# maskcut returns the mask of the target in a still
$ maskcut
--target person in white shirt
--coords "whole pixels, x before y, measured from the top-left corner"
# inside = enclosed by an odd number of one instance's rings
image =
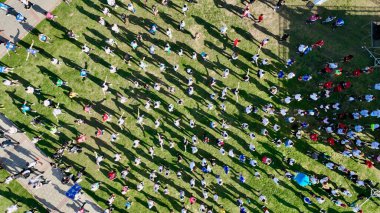
[[[220,33],[225,36],[227,33],[228,28],[226,27],[228,26],[224,25],[220,28]]]
[[[172,31],[169,27],[166,31],[166,35],[171,39],[172,37]]]
[[[262,119],[262,123],[265,127],[266,126],[269,124],[269,119],[268,119],[264,117]]]
[[[302,98],[301,94],[296,94],[295,93],[294,98],[296,101],[301,101],[302,99]]]
[[[257,65],[258,65],[259,55],[260,54],[256,54],[252,56],[252,58],[251,62],[256,64]]]
[[[17,211],[19,206],[16,204],[18,203],[14,204],[10,206],[6,209],[6,213],[12,213]]]
[[[329,163],[326,163],[326,167],[330,169],[331,170],[333,170],[335,165],[335,164],[331,162],[327,162]]]
[[[283,101],[286,105],[287,104],[291,103],[292,99],[290,96],[287,96],[287,97],[283,99]]]
[[[99,188],[101,183],[99,182],[97,182],[91,185],[91,191],[97,191]]]

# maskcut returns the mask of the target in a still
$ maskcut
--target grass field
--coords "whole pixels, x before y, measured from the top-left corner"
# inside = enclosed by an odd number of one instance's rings
[[[327,197],[319,185],[303,188],[283,177],[284,169],[320,176],[326,175],[332,179],[331,186],[348,188],[355,196],[339,198],[348,203],[355,201],[359,193],[368,194],[337,172],[328,170],[325,166],[306,155],[306,151],[318,150],[332,155],[332,161],[357,172],[362,179],[378,180],[380,173],[378,168],[369,170],[357,160],[345,158],[339,153],[344,147],[331,147],[321,142],[311,142],[306,136],[301,140],[291,139],[296,142],[294,148],[276,147],[270,138],[260,136],[262,111],[253,115],[244,114],[245,107],[251,104],[260,108],[271,102],[278,108],[283,107],[280,99],[297,92],[305,94],[316,91],[318,83],[326,81],[329,77],[316,74],[326,62],[339,60],[345,55],[354,53],[354,60],[349,64],[344,65],[344,69],[351,70],[373,64],[361,47],[368,40],[370,20],[379,19],[379,10],[374,2],[362,0],[353,1],[345,0],[330,1],[322,7],[314,8],[321,16],[336,15],[345,19],[346,24],[343,28],[332,31],[330,27],[321,24],[305,25],[304,22],[311,14],[303,1],[287,1],[287,6],[278,13],[273,12],[273,3],[255,3],[252,7],[253,15],[265,14],[264,22],[258,26],[238,17],[244,5],[236,0],[204,0],[197,4],[189,4],[190,10],[185,18],[180,12],[183,1],[174,1],[165,7],[155,1],[149,1],[145,7],[140,1],[134,1],[137,12],[132,14],[126,10],[127,1],[119,2],[120,8],[112,10],[113,16],[105,18],[109,24],[118,23],[122,33],[116,34],[96,22],[106,1],[74,0],[70,5],[62,4],[56,10],[57,20],[43,22],[18,45],[28,48],[32,40],[41,51],[37,58],[32,57],[26,62],[26,52],[24,48],[18,50],[18,55],[5,56],[1,61],[4,65],[15,68],[14,72],[0,77],[18,80],[23,86],[12,88],[0,87],[2,94],[0,101],[5,106],[4,113],[27,132],[31,137],[43,134],[44,139],[37,145],[50,156],[65,141],[72,140],[81,133],[87,134],[89,140],[83,144],[84,152],[80,154],[65,154],[63,161],[78,168],[85,166],[88,173],[81,184],[86,190],[102,207],[106,207],[108,198],[113,192],[117,195],[114,205],[116,212],[124,211],[126,196],[134,202],[130,212],[147,212],[147,197],[151,197],[156,203],[156,211],[167,212],[171,209],[180,210],[183,205],[179,200],[178,190],[185,190],[187,199],[193,193],[198,199],[198,203],[192,206],[185,200],[185,204],[193,213],[198,211],[199,203],[203,202],[217,210],[221,203],[228,212],[238,212],[236,201],[239,196],[250,198],[252,204],[244,204],[252,212],[259,212],[263,204],[258,201],[258,195],[262,193],[268,197],[267,207],[274,212],[317,212],[322,208],[334,212],[344,211],[328,200],[322,205],[305,205],[301,196],[308,196],[312,193]],[[352,104],[343,101],[349,92],[359,95],[368,93],[368,85],[376,84],[379,74],[375,73],[353,81],[355,87],[347,92],[333,95],[327,102],[342,101],[344,110],[350,112],[358,108],[377,109],[379,102]],[[222,118],[230,124],[225,150],[234,149],[237,155],[243,154],[258,161],[264,156],[271,156],[274,162],[269,166],[260,163],[256,168],[220,154],[215,140],[220,137]],[[199,169],[194,173],[189,172],[189,162],[194,160],[199,167],[202,158],[215,158],[217,164],[213,169],[213,174],[203,175],[208,182],[209,200],[203,201],[200,183],[203,174]],[[24,87],[31,86],[42,88],[42,93],[53,95],[65,113],[59,117],[58,123],[52,114],[52,109],[43,107],[40,103],[46,96],[25,94]],[[276,73],[281,69],[285,70],[284,61],[290,57],[295,57],[297,62],[291,69],[297,76],[306,73],[313,73],[313,80],[309,82],[278,80]],[[264,68],[267,73],[263,80],[256,77],[257,67],[250,62],[251,56],[257,52],[259,44],[266,36],[272,40],[260,53],[262,58],[269,58],[272,64]],[[219,94],[224,87],[236,88],[240,81],[239,101],[230,91],[226,102],[227,112],[220,112],[220,100],[212,101],[216,110],[207,110],[210,94]],[[25,116],[19,110],[24,100],[36,104],[32,106],[44,119],[45,127],[34,127],[28,124],[37,113]],[[159,194],[153,193],[153,184],[149,179],[149,173],[160,165],[170,168],[171,173],[169,178],[159,174],[158,178],[162,186]],[[190,140],[195,133],[200,140],[205,133],[212,137],[209,144],[199,143],[196,155],[184,151],[183,138]],[[272,125],[276,123],[282,127],[279,132],[270,131],[271,138],[291,137],[291,129],[280,115],[268,116]],[[322,49],[314,51],[301,58],[294,53],[300,43],[309,44],[321,39],[327,43]],[[115,169],[119,172],[128,165],[132,169],[128,180],[109,181],[106,177],[108,170]],[[119,43],[114,56],[106,55],[102,49],[107,38],[115,38]],[[318,105],[305,100],[286,106],[292,114],[296,108],[311,109]],[[192,67],[195,93],[191,97],[186,94],[188,73],[184,69]],[[162,92],[133,87],[134,80],[152,87],[155,82],[162,82]],[[232,53],[232,42],[236,37],[242,40],[238,48],[239,59],[231,62],[229,58]],[[134,52],[129,45],[139,31],[143,34],[144,41]],[[193,61],[190,56],[194,51],[200,54],[204,50],[209,56],[209,61]],[[148,111],[143,107],[148,99],[161,102],[161,108]],[[103,154],[106,159],[100,170],[96,170],[94,151]],[[317,130],[318,125],[315,119],[308,117],[296,117],[302,121],[308,121],[310,125],[308,132]],[[144,132],[136,123],[138,108],[145,116]],[[364,212],[376,212],[379,204],[371,201],[364,206]],[[110,94],[102,95],[101,86],[106,78],[111,83]],[[52,44],[42,44],[37,37],[38,33],[44,33],[52,39]],[[126,119],[126,128],[122,131],[115,123],[123,112]],[[134,57],[132,66],[127,66],[121,59],[127,51]],[[89,77],[84,82],[78,72],[88,62]],[[291,34],[289,42],[279,45],[277,40],[285,31]],[[149,65],[146,72],[138,69],[138,64],[143,55]],[[97,181],[103,182],[100,190],[95,193],[88,190],[91,184]],[[291,168],[282,161],[283,157],[293,157],[298,163]],[[70,29],[80,36],[78,41],[67,39],[65,33]],[[158,147],[157,132],[165,136],[164,152]],[[113,122],[103,123],[100,118],[105,111],[113,116]],[[93,114],[83,114],[83,105],[94,103]],[[279,94],[271,98],[267,89],[275,84],[279,89]],[[48,128],[54,125],[61,125],[59,136],[50,134]],[[224,22],[228,27],[228,38],[220,36],[219,29]],[[83,43],[94,49],[89,56],[80,52]],[[186,21],[186,29],[184,33],[177,30],[177,25],[182,18]],[[368,141],[379,137],[378,133],[368,132],[362,139]],[[128,102],[122,105],[116,97],[117,92],[127,96]],[[129,17],[129,21],[125,26],[117,16],[125,12]],[[148,31],[153,22],[160,28],[154,37]],[[115,145],[110,143],[110,133],[121,133]],[[117,152],[124,154],[121,162],[113,163],[113,155]],[[148,153],[149,146],[156,146],[156,155],[152,161]],[[53,56],[65,63],[56,67],[49,62]],[[153,4],[159,5],[159,15],[155,17],[150,11]],[[156,55],[152,56],[147,52],[152,43],[157,46]],[[139,181],[144,181],[146,187],[140,193],[135,190]],[[67,87],[56,87],[55,83],[59,79],[69,82]],[[215,174],[222,175],[224,186],[216,185]],[[280,187],[274,184],[268,175],[274,175],[281,180]],[[229,68],[231,73],[227,80],[221,77],[224,68]],[[124,184],[132,189],[124,197],[120,192]],[[136,149],[132,148],[132,140],[141,139],[141,146]],[[248,69],[251,69],[249,82],[243,82],[242,78]],[[98,127],[107,132],[101,137],[95,137],[95,132]],[[164,33],[169,26],[174,35],[171,41]],[[87,124],[79,126],[74,124],[74,119],[82,118]],[[139,166],[132,165],[136,156],[140,156],[143,163]],[[182,119],[182,128],[176,128],[173,124],[178,117]],[[262,178],[258,180],[253,177],[254,168],[261,172]],[[162,50],[168,42],[173,52],[169,55]],[[231,169],[229,176],[223,173],[222,165],[228,165]],[[167,71],[159,72],[158,63],[166,63]],[[110,64],[119,67],[116,74],[109,73]],[[197,187],[189,188],[189,180],[193,177],[197,182]],[[217,82],[214,88],[208,87],[211,77],[216,78]],[[174,140],[178,145],[173,149],[169,149],[168,140]],[[67,95],[72,90],[80,95],[72,100]],[[154,121],[160,117],[162,125],[154,130]],[[167,183],[171,194],[163,195],[162,189]],[[188,124],[190,119],[196,120],[196,127],[192,130]],[[250,143],[255,143],[257,151],[253,153],[248,149]],[[166,88],[175,85],[176,93],[171,95]],[[211,199],[214,192],[220,196],[218,204]],[[216,129],[209,128],[211,120],[220,124]],[[171,69],[175,63],[181,66],[177,74]],[[169,104],[175,104],[174,113],[166,111]],[[246,181],[243,185],[238,178],[240,172],[245,176]],[[176,174],[179,169],[183,172],[183,180],[177,179]],[[181,47],[186,54],[180,58],[176,53]],[[249,130],[243,130],[239,127],[245,122],[249,124]],[[256,140],[250,139],[248,132],[256,132]],[[183,163],[177,163],[177,154],[183,155]],[[191,37],[197,32],[201,33],[200,39],[195,40]],[[175,103],[181,97],[186,104],[180,106]],[[373,121],[368,118],[359,121],[367,124]],[[347,79],[343,76],[332,80],[336,82]]]
[[[0,185],[0,209],[5,210],[10,206],[17,202],[20,206],[19,208],[19,212],[24,212],[33,208],[37,208],[39,211],[44,212],[44,210],[43,206],[36,201],[20,184],[15,181],[12,181],[9,185],[3,184]],[[10,175],[3,169],[1,170],[0,171],[0,180],[3,181]]]

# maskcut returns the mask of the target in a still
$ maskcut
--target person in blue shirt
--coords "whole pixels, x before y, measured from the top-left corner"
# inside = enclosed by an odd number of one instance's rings
[[[245,178],[241,172],[239,175],[239,180],[241,183],[245,183],[246,179],[245,181]]]
[[[278,78],[281,79],[285,77],[285,74],[283,70],[280,70],[278,73]]]
[[[298,80],[301,81],[310,81],[312,79],[312,75],[308,74],[304,74],[306,75],[299,76]]]
[[[246,158],[244,154],[241,154],[239,157],[239,161],[243,163],[245,163]]]
[[[247,211],[245,207],[243,206],[241,206],[240,209],[240,213],[247,213]]]
[[[128,197],[126,201],[125,206],[126,209],[130,209],[132,205],[133,202],[129,200],[131,199]]]
[[[13,43],[9,41],[8,41],[5,46],[8,54],[9,56],[9,51],[17,52],[16,51],[17,46]]]
[[[25,18],[21,13],[18,13],[16,16],[16,21],[21,23],[25,23],[27,19],[26,20],[26,16]]]
[[[20,110],[21,108],[22,113],[26,115],[27,112],[31,111],[31,109],[29,105],[28,107],[26,100],[21,107]]]
[[[157,25],[155,24],[153,24],[150,29],[149,32],[153,35],[155,35],[157,31]]]
[[[206,61],[208,58],[208,54],[205,52],[201,52],[201,54],[200,54],[203,60]]]
[[[0,9],[4,10],[5,11],[7,16],[11,13],[10,12],[12,9],[10,6],[4,3],[1,3],[0,1]]]
[[[333,30],[339,27],[342,27],[345,23],[345,21],[343,19],[339,18],[333,23],[332,27],[333,29]]]
[[[26,62],[31,54],[32,55],[36,57],[38,52],[40,51],[36,49],[33,49],[34,41],[35,40],[32,40],[32,44],[31,45],[27,50],[27,55]]]
[[[44,34],[39,34],[39,39],[40,41],[45,43],[49,43],[50,38]]]
[[[305,203],[309,205],[312,204],[312,203],[309,197],[304,197],[303,200]]]
[[[15,68],[11,68],[4,66],[0,66],[0,73],[4,73],[13,72],[11,71]]]
[[[230,169],[229,168],[227,165],[224,165],[223,168],[226,174],[228,174]]]
[[[81,69],[80,74],[81,77],[87,77],[87,70],[83,69]]]
[[[84,68],[80,70],[80,77],[83,79],[81,80],[85,80],[88,74],[88,71]]]
[[[208,173],[207,168],[205,167],[203,167],[201,168],[202,172],[207,173]]]

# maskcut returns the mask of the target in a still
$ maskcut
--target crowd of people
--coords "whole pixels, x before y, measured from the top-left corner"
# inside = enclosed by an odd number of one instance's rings
[[[239,103],[240,83],[252,83],[251,77],[261,82],[268,73],[271,62],[262,51],[272,42],[286,43],[291,35],[287,33],[280,35],[277,42],[268,37],[259,42],[257,50],[251,52],[250,67],[240,79],[235,88],[219,87],[231,79],[232,70],[221,65],[214,68],[220,70],[220,80],[210,76],[206,84],[213,92],[200,100],[197,94],[201,83],[194,79],[195,68],[177,63],[169,64],[154,58],[162,58],[162,49],[168,59],[175,54],[181,57],[189,57],[196,63],[214,63],[206,52],[189,52],[186,47],[173,48],[169,41],[177,36],[183,36],[189,27],[186,22],[187,15],[196,2],[190,1],[177,10],[184,16],[175,30],[170,28],[162,29],[154,23],[146,28],[151,38],[160,33],[168,37],[164,45],[148,45],[143,34],[138,32],[130,42],[130,51],[125,52],[119,48],[120,41],[116,38],[107,38],[99,48],[82,42],[77,52],[90,56],[100,49],[106,56],[121,57],[127,67],[135,67],[140,72],[148,72],[155,66],[161,73],[170,72],[183,77],[186,81],[180,85],[170,85],[162,81],[150,83],[140,79],[133,79],[133,89],[142,91],[149,97],[139,99],[140,104],[132,116],[136,121],[127,124],[127,115],[110,113],[106,110],[97,110],[98,105],[88,96],[89,102],[83,105],[83,111],[76,113],[101,117],[101,126],[90,124],[81,115],[73,121],[76,126],[93,125],[95,138],[101,138],[109,133],[111,146],[121,143],[119,139],[127,127],[138,126],[143,132],[152,131],[153,145],[149,145],[138,138],[132,139],[132,149],[145,151],[135,156],[129,156],[118,149],[112,158],[115,167],[104,166],[105,154],[91,149],[93,164],[98,170],[107,170],[106,177],[111,181],[124,183],[119,194],[112,193],[108,198],[104,213],[116,211],[113,202],[120,197],[125,198],[125,209],[131,208],[135,202],[129,191],[134,190],[141,194],[146,188],[146,181],[141,180],[132,188],[129,175],[146,161],[154,162],[157,167],[146,170],[146,177],[153,183],[153,193],[159,193],[164,197],[170,194],[183,204],[177,211],[185,213],[197,202],[198,212],[225,212],[223,202],[219,199],[225,195],[214,188],[223,189],[226,178],[234,179],[233,173],[237,173],[236,183],[246,184],[247,179],[270,178],[276,186],[284,184],[282,180],[294,183],[296,160],[290,156],[283,156],[284,169],[283,178],[273,174],[262,175],[264,168],[273,166],[274,154],[256,154],[257,136],[264,137],[275,147],[294,148],[297,143],[322,143],[328,145],[344,158],[351,158],[371,169],[376,167],[380,161],[379,142],[366,136],[379,130],[380,124],[375,122],[365,123],[365,118],[380,118],[380,110],[371,110],[366,103],[359,109],[348,111],[344,107],[356,102],[370,103],[376,100],[376,93],[380,88],[380,84],[371,85],[367,92],[356,96],[344,92],[352,90],[354,79],[360,79],[362,75],[373,75],[374,67],[353,67],[349,64],[355,55],[342,55],[342,59],[317,65],[320,72],[299,74],[292,68],[307,55],[323,47],[328,38],[309,44],[299,44],[298,49],[290,49],[293,57],[281,62],[283,70],[277,70],[275,76],[281,81],[304,83],[317,80],[318,86],[311,92],[301,91],[291,94],[277,86],[269,86],[266,91],[273,101],[262,105],[252,103],[239,109],[244,116],[257,118],[261,124],[258,133],[253,130],[254,121],[241,118],[237,121],[218,120],[206,114],[213,111],[229,114],[228,105]],[[363,212],[359,204],[346,202],[344,198],[355,196],[360,200],[367,198],[369,189],[377,187],[376,180],[366,179],[343,163],[333,161],[331,156],[317,150],[309,150],[305,154],[355,184],[361,193],[337,185],[331,177],[306,170],[310,178],[310,192],[304,191],[299,199],[308,205],[315,204],[319,212],[327,212],[319,205],[330,201],[337,206],[357,212]],[[20,113],[32,116],[31,127],[45,127],[54,136],[62,135],[59,121],[67,109],[55,101],[55,94],[30,86],[24,85],[26,94],[36,95],[42,101],[37,104],[26,101],[20,104]],[[80,183],[86,175],[86,167],[75,168],[66,161],[67,153],[80,154],[85,149],[82,144],[89,142],[89,132],[79,134],[70,141],[64,141],[51,157],[55,161],[50,164],[63,173],[62,184]],[[114,0],[107,0],[107,4],[97,12],[104,14],[98,17],[98,27],[110,30],[115,36],[122,33],[130,15],[138,13],[132,1],[123,7]],[[185,106],[189,99],[205,103],[205,115],[200,114],[191,119],[186,117],[164,118],[166,113],[155,119],[150,112],[167,111],[168,115]],[[30,178],[30,184],[37,189],[48,183],[41,172],[35,170],[36,160],[19,173],[10,175],[3,183],[7,184],[18,177]],[[249,212],[252,197],[257,197],[260,211],[267,213],[274,211],[268,208],[269,200],[262,191],[251,195],[243,194],[235,199],[241,213]],[[344,17],[337,17],[332,13],[324,19],[318,14],[313,14],[305,20],[305,24],[330,25],[333,31],[345,27]],[[245,41],[240,38],[231,39],[228,34],[230,26],[224,24],[219,27],[219,35],[230,43],[232,52],[227,58],[234,64],[242,56],[239,44]],[[104,97],[111,96],[117,99],[118,104],[125,105],[130,100],[138,97],[129,97],[113,89],[112,81],[106,77],[101,84],[99,90]],[[255,9],[256,0],[249,0],[241,10],[241,18],[258,25],[265,24],[265,15],[261,13],[256,19],[252,14]],[[26,60],[38,60],[41,47],[50,41],[49,33],[38,35],[39,48],[34,48],[34,39],[27,50]],[[234,139],[230,127],[250,136],[251,141],[243,141],[244,152],[228,144]],[[11,67],[1,66],[0,73],[5,76],[2,84],[7,87],[21,86],[20,82],[13,79],[7,74],[18,71]],[[179,131],[197,130],[184,138],[164,136],[159,129],[167,125]],[[169,155],[176,153],[178,167],[172,175],[172,167],[155,161],[165,152]],[[77,71],[78,79],[85,81],[95,75],[86,64]],[[229,157],[253,172],[251,177],[224,162]],[[216,147],[220,152],[207,158],[200,153],[200,144]],[[48,125],[45,118],[37,113],[49,107],[58,124]],[[161,7],[155,4],[149,9],[145,0],[143,7],[157,17],[160,8],[174,3],[162,0]],[[64,34],[71,43],[81,41],[81,36],[68,29]],[[9,40],[5,44],[10,57],[20,48]],[[147,194],[146,206],[152,210],[157,204],[157,200]],[[58,87],[67,87],[72,84],[58,77],[53,84]],[[182,189],[173,185],[173,175],[182,183],[188,182],[188,187]],[[94,181],[89,189],[95,193],[104,184],[100,181]],[[57,56],[49,59],[54,66],[67,66]],[[282,10],[285,4],[285,0],[279,0],[273,7],[274,12]],[[109,65],[109,75],[116,75],[121,67]],[[66,95],[72,100],[78,99],[79,94],[71,89]],[[135,57],[135,53],[140,49],[145,49],[150,56]],[[174,99],[173,103],[166,103],[155,94],[166,96]],[[349,94],[340,100],[330,98],[337,93]],[[32,142],[37,143],[45,138],[43,134],[34,136]],[[200,121],[204,115],[209,121],[208,126],[203,128]],[[21,13],[15,13],[18,22],[27,22]],[[0,2],[0,8],[11,14],[11,8]],[[34,6],[29,0],[23,0],[26,10]],[[47,11],[46,18],[52,21],[58,17]],[[110,21],[112,16],[118,16],[122,25]],[[127,166],[120,163],[126,158],[134,158]],[[199,31],[192,35],[194,41],[203,36]],[[215,172],[217,167],[223,168],[224,174]],[[313,193],[317,187],[323,189],[322,193]],[[189,189],[198,189],[200,193],[189,193]],[[186,96],[177,95],[182,88]],[[112,125],[112,132],[103,126]],[[85,212],[84,203],[78,212]],[[208,183],[209,176],[214,179],[214,183]],[[282,132],[291,132],[286,138]],[[210,199],[216,206],[207,204]],[[4,143],[0,146],[6,148],[9,144]],[[33,173],[37,173],[33,178],[28,177]],[[173,187],[178,191],[169,192]],[[185,157],[192,153],[192,158]],[[81,199],[79,194],[75,199]]]

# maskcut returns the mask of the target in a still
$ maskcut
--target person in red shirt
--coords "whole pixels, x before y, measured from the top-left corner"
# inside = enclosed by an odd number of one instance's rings
[[[107,177],[112,181],[116,178],[116,171],[112,170],[108,173]]]
[[[105,122],[107,122],[109,120],[109,116],[108,113],[104,113],[102,117],[102,121]]]
[[[99,137],[103,135],[104,134],[104,130],[102,130],[98,128],[96,132],[96,137]]]
[[[347,82],[342,81],[341,83],[340,81],[341,86],[345,89],[347,89],[351,87],[352,85],[350,81],[345,81]]]
[[[240,41],[237,37],[234,41],[233,46],[234,48],[238,47],[239,43],[241,40]]]
[[[310,139],[313,141],[317,141],[318,139],[318,134],[315,133],[311,133],[310,135]]]
[[[327,139],[327,142],[332,146],[336,145],[335,144],[335,139],[331,137]]]
[[[263,21],[264,17],[263,13],[262,15],[261,13],[258,18],[257,23],[261,23]]]
[[[348,129],[347,125],[343,123],[339,123],[338,125],[338,129],[343,129],[344,132],[347,132],[348,130]]]
[[[352,74],[354,77],[359,77],[361,74],[361,70],[359,69],[355,69]]]
[[[321,48],[324,44],[324,40],[320,40],[318,41],[314,44],[312,46],[313,49],[318,47]]]
[[[333,70],[329,67],[328,63],[320,72],[321,73],[331,73],[332,71]]]
[[[76,141],[79,143],[85,142],[86,140],[86,135],[85,134],[81,134],[77,137]]]
[[[272,163],[272,159],[266,156],[263,156],[262,161],[265,165],[270,165]]]
[[[326,89],[331,89],[333,86],[333,82],[331,81],[327,81],[329,82],[325,82],[322,87]]]
[[[374,164],[371,160],[366,159],[365,161],[364,161],[366,165],[368,168],[372,168]]]
[[[343,87],[340,85],[339,85],[334,88],[334,92],[342,92],[343,91]]]

